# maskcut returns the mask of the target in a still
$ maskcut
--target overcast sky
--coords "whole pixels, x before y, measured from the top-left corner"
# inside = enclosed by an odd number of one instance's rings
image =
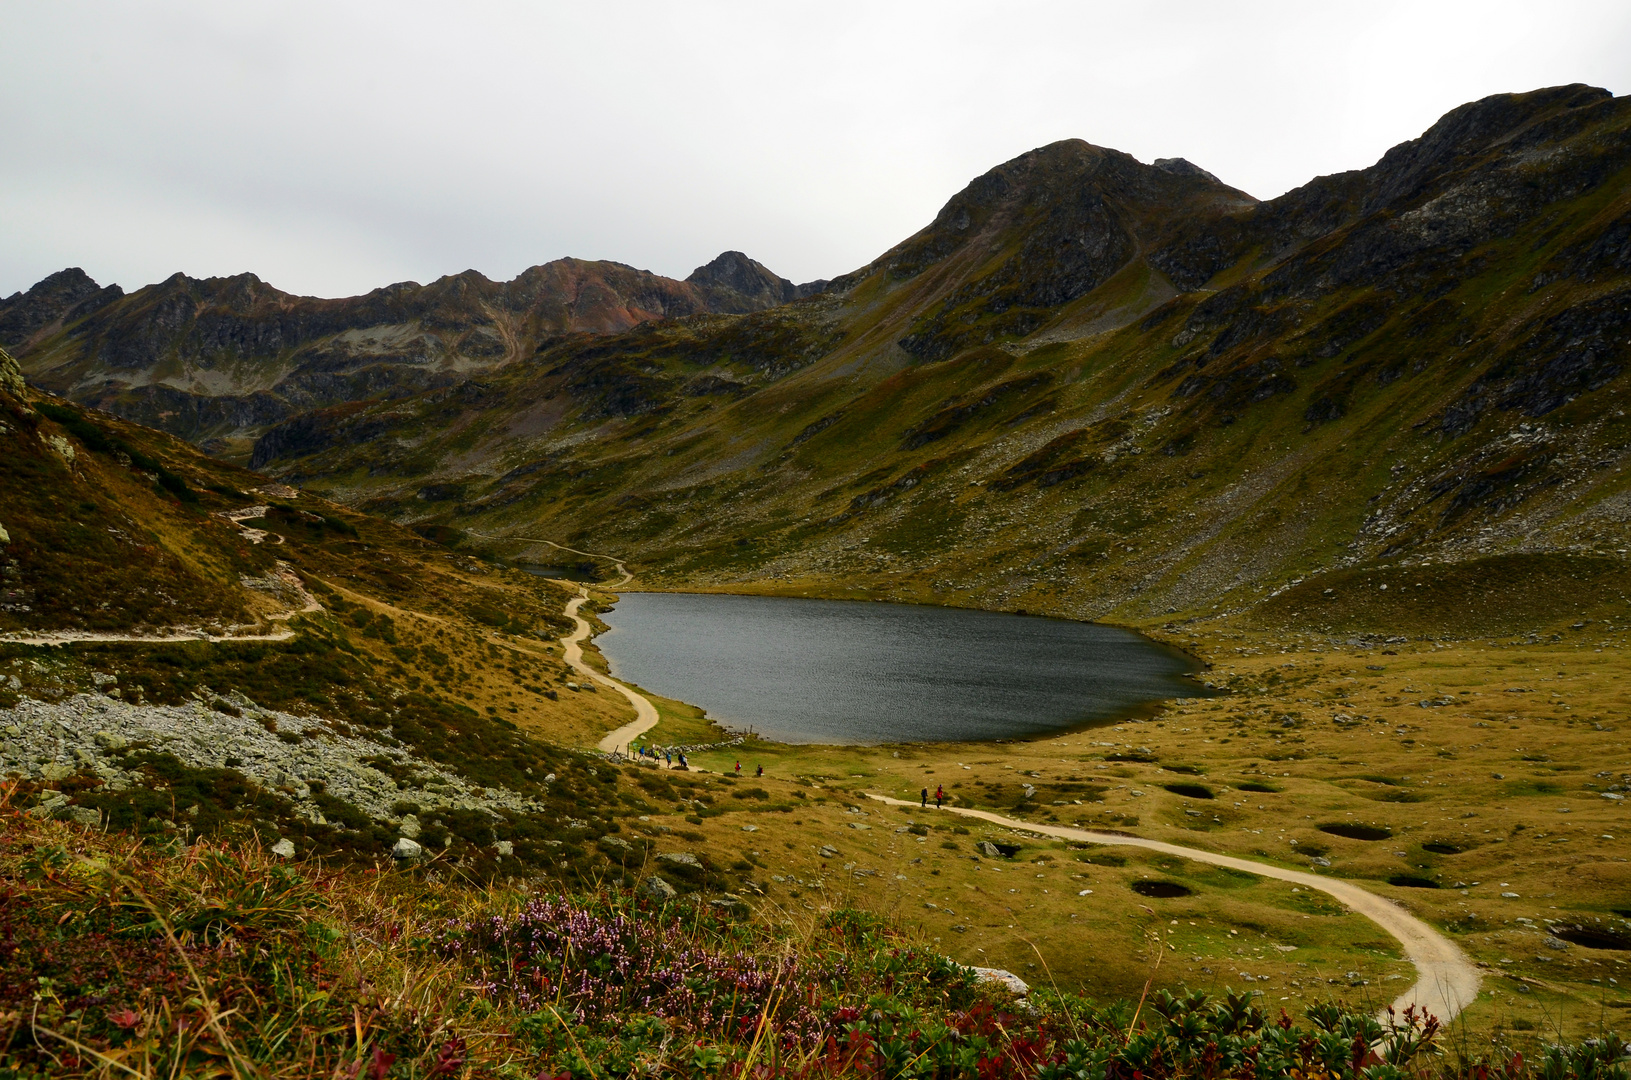
[[[498,280],[558,256],[613,259],[680,278],[724,249],[741,249],[794,281],[834,276],[863,264],[920,227],[969,179],[1027,149],[1074,136],[1142,158],[1184,156],[1258,197],[1272,197],[1321,174],[1365,166],[1460,103],[1493,93],[1578,81],[1631,92],[1631,2],[1582,0],[1364,3],[1077,2],[674,2],[293,2],[5,0],[0,6],[0,134],[0,296],[71,264],[130,290],[180,270],[199,277],[252,271],[285,290],[333,297],[474,268]]]

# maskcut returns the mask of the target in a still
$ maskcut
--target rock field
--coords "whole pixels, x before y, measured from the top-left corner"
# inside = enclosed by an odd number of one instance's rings
[[[286,793],[309,820],[321,825],[324,818],[313,797],[314,786],[374,819],[399,825],[392,804],[410,800],[428,811],[441,808],[532,813],[546,809],[541,803],[505,789],[477,786],[394,745],[340,732],[323,722],[257,706],[241,693],[177,706],[141,705],[84,692],[54,704],[23,698],[15,708],[0,709],[0,773],[51,783],[87,771],[97,774],[115,791],[144,782],[129,758],[138,751],[172,754],[190,768],[233,768],[265,789]],[[72,815],[65,796],[44,793],[40,801],[62,816]],[[409,781],[399,782],[366,761],[386,762]]]

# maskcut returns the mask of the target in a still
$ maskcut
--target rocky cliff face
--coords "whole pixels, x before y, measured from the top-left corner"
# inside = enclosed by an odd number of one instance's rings
[[[57,393],[225,450],[238,438],[312,409],[346,402],[395,398],[460,381],[472,371],[492,369],[531,353],[539,342],[564,334],[622,332],[642,322],[721,311],[748,312],[786,301],[798,291],[738,252],[711,262],[720,272],[683,283],[618,263],[564,259],[531,268],[510,282],[494,282],[471,270],[424,285],[401,282],[352,299],[328,300],[284,294],[251,274],[202,281],[180,274],[126,296],[117,286],[102,288],[77,268],[65,270],[0,303],[0,342],[16,351],[31,381]]]

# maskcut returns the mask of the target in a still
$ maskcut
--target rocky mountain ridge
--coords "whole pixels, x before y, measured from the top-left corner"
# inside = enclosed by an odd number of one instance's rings
[[[1262,203],[1189,165],[1145,165],[1120,152],[1069,140],[1026,153],[969,183],[924,229],[816,296],[752,314],[691,316],[600,338],[554,340],[499,373],[380,406],[313,412],[262,437],[256,464],[400,520],[473,531],[557,536],[643,563],[648,584],[841,592],[1130,620],[1255,607],[1326,625],[1315,581],[1367,565],[1516,558],[1567,593],[1575,572],[1550,556],[1593,557],[1629,546],[1624,373],[1631,347],[1631,101],[1588,86],[1568,86],[1473,101],[1367,168],[1320,179]]]
[[[425,285],[405,281],[357,297],[332,300],[286,294],[250,274],[199,280],[180,274],[127,295],[117,285],[102,287],[77,267],[61,271],[0,302],[0,344],[12,349],[35,384],[79,401],[228,452],[268,425],[314,408],[362,400],[388,399],[457,383],[473,372],[493,370],[528,354],[542,341],[573,334],[600,335],[625,331],[641,322],[715,312],[748,313],[820,290],[822,281],[796,287],[739,252],[727,252],[681,282],[615,262],[563,259],[530,268],[509,282],[494,282],[472,269]]]

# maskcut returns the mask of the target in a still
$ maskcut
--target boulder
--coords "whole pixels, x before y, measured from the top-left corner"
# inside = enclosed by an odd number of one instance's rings
[[[507,841],[498,841],[495,846],[496,851],[499,856],[508,857],[513,856],[514,852],[514,846],[513,842]]]
[[[89,828],[98,827],[101,823],[101,812],[93,807],[81,806],[71,806],[66,813],[66,819],[76,824]]]
[[[735,916],[743,916],[749,914],[750,910],[748,906],[738,895],[726,893],[708,901],[709,907],[719,913]]]
[[[836,848],[831,845],[824,845],[819,851],[820,856],[824,858],[835,858],[839,857],[840,853]]]
[[[396,842],[391,851],[392,857],[400,861],[415,861],[423,857],[423,847],[414,840],[406,837],[400,837]]]
[[[660,902],[664,902],[674,899],[678,894],[677,890],[662,877],[655,875],[649,875],[641,881],[640,888],[647,896]]]
[[[408,814],[403,816],[398,826],[399,835],[410,840],[417,840],[422,830],[421,821],[413,814]]]
[[[284,858],[292,858],[295,854],[295,846],[292,840],[286,838],[282,838],[270,848],[272,853]]]
[[[974,846],[978,853],[989,858],[998,858],[1002,857],[1002,852],[998,849],[996,845],[988,841],[981,841]]]

